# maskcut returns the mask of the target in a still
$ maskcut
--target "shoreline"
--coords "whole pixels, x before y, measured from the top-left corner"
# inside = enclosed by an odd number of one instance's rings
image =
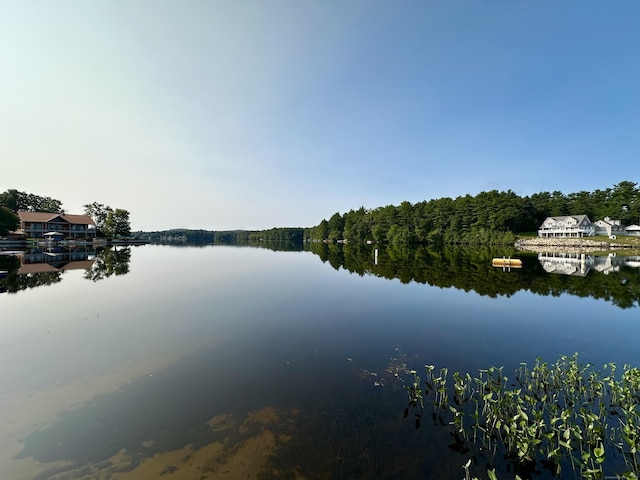
[[[640,250],[640,239],[633,237],[628,243],[620,240],[615,242],[606,240],[591,240],[585,237],[579,238],[544,238],[536,237],[534,238],[518,238],[514,245],[515,249],[519,251],[528,251],[537,253],[544,252],[590,253],[599,252],[617,252],[621,250],[633,252]]]
[[[0,248],[31,248],[36,247],[40,248],[45,247],[63,247],[92,246],[96,247],[113,246],[133,246],[146,245],[152,243],[148,240],[137,239],[123,240],[102,240],[100,239],[91,241],[81,240],[66,240],[51,242],[36,239],[16,240],[12,240],[0,239]]]

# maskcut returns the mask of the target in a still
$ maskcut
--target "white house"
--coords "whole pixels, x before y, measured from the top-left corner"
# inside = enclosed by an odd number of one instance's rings
[[[636,268],[640,268],[640,262],[636,261],[639,257],[613,256],[615,255],[601,256],[593,256],[582,253],[570,253],[553,252],[537,254],[539,261],[543,269],[548,273],[560,274],[564,275],[585,277],[592,270],[605,274],[620,272],[622,266]]]
[[[594,223],[595,227],[595,234],[598,235],[612,236],[613,235],[626,235],[625,227],[622,225],[620,220],[614,220],[608,217],[605,217],[604,220],[599,220]]]
[[[572,215],[566,216],[547,217],[538,231],[538,236],[547,238],[582,237],[594,236],[596,233],[596,228],[586,215]]]
[[[587,275],[592,267],[595,265],[595,257],[583,254],[573,253],[546,253],[538,253],[538,258],[541,265],[547,273],[551,273],[574,276],[579,276],[583,277]]]
[[[640,226],[635,224],[629,226],[625,228],[626,234],[626,235],[635,236],[640,236]]]

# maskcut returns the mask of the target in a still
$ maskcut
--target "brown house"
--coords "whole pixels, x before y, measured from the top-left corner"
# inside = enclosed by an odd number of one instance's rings
[[[22,233],[28,238],[41,238],[54,237],[66,239],[94,239],[96,236],[95,224],[91,217],[86,215],[74,215],[43,212],[38,212],[18,211],[18,216],[20,220],[20,225],[17,233]]]

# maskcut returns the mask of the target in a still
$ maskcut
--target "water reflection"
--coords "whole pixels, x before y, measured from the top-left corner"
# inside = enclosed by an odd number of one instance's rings
[[[523,268],[509,272],[491,267],[491,257],[514,255],[511,251],[477,250],[380,249],[376,263],[373,248],[309,245],[315,254],[228,247],[186,248],[152,246],[95,253],[90,270],[57,273],[65,280],[55,289],[40,289],[0,298],[0,448],[0,477],[4,479],[247,478],[459,478],[466,458],[447,446],[453,441],[446,430],[426,425],[418,432],[400,416],[406,400],[400,376],[427,363],[473,373],[490,365],[518,366],[519,362],[578,351],[585,361],[639,364],[637,312],[614,307],[611,303],[637,305],[638,269],[625,263],[616,274],[604,275],[593,268],[586,277],[546,274],[536,255],[523,256]],[[31,421],[53,397],[67,399],[37,422]],[[620,282],[620,278],[629,278],[628,300],[606,282]],[[606,302],[583,298],[591,292],[610,296]],[[13,276],[23,263],[16,256],[9,260]],[[98,387],[89,383],[102,373],[110,378]],[[2,460],[17,470],[14,476],[4,473]],[[153,360],[165,353],[175,357],[165,363]],[[14,427],[21,411],[23,429]],[[86,281],[110,276],[110,281]],[[505,471],[498,478],[513,478]]]
[[[585,277],[592,269],[604,274],[615,273],[619,273],[624,267],[640,269],[640,257],[636,256],[619,256],[612,254],[605,256],[595,256],[584,254],[552,252],[538,253],[539,261],[543,269],[548,273],[578,276]]]
[[[454,288],[490,297],[511,296],[522,290],[542,295],[558,295],[565,293],[582,297],[605,299],[622,308],[640,307],[640,257],[619,255],[599,256],[571,253],[548,252],[536,254],[517,254],[523,261],[522,268],[491,268],[491,258],[510,257],[516,254],[512,249],[446,247],[442,249],[414,248],[399,246],[377,247],[356,247],[347,245],[314,243],[302,246],[289,243],[266,243],[243,248],[263,248],[279,252],[309,250],[337,270],[343,269],[361,276],[372,275],[389,279],[397,279],[404,284],[414,282],[445,288]],[[35,287],[51,285],[62,281],[63,273],[70,270],[85,270],[84,278],[96,282],[110,277],[128,274],[131,257],[131,247],[94,248],[90,246],[83,248],[43,248],[17,252],[0,252],[0,293],[13,293]],[[559,280],[558,276],[574,278]]]
[[[129,273],[129,264],[131,257],[131,247],[113,247],[101,250],[95,257],[93,262],[85,274],[85,278],[95,282],[109,277],[112,275],[123,275]]]
[[[64,273],[73,270],[84,270],[86,279],[94,281],[102,280],[113,275],[123,275],[128,273],[131,254],[131,247],[121,247],[97,248],[90,245],[79,247],[67,248],[60,246],[41,248],[34,248],[22,251],[8,251],[0,252],[0,269],[3,273],[0,277],[0,293],[16,293],[20,291],[42,286],[46,286],[61,282]]]
[[[561,253],[517,254],[523,261],[522,268],[492,268],[492,258],[511,257],[517,253],[510,249],[446,247],[442,249],[430,249],[426,247],[409,248],[392,246],[384,248],[358,247],[333,244],[312,244],[308,248],[336,270],[344,269],[362,276],[372,275],[389,279],[397,279],[404,283],[415,282],[445,288],[454,288],[466,291],[474,291],[480,295],[492,297],[513,295],[519,291],[528,291],[541,295],[557,296],[564,293],[581,297],[590,297],[607,300],[621,308],[640,307],[640,257],[615,255],[601,256]]]

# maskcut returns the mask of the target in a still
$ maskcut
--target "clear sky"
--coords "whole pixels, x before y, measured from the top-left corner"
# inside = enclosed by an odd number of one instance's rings
[[[312,226],[336,212],[484,192],[511,189],[521,195],[558,190],[566,193],[610,187],[623,180],[640,181],[640,0],[405,1],[375,0],[3,0],[0,9],[0,192],[10,188],[60,199],[69,213],[82,213],[82,205],[95,201],[131,211],[132,229],[204,228],[213,230],[270,228],[276,226]]]

